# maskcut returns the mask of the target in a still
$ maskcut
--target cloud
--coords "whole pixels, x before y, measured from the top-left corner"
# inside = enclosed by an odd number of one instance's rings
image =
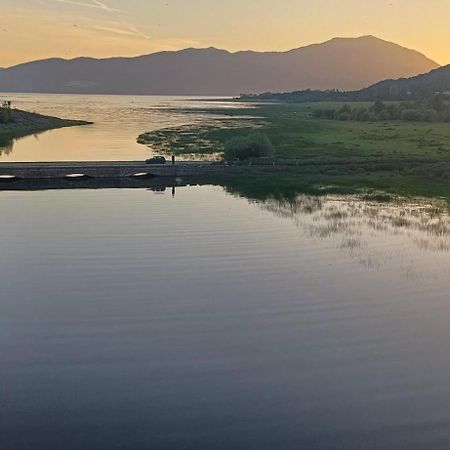
[[[130,26],[119,26],[115,25],[98,25],[93,27],[97,31],[124,36],[135,37],[146,39],[151,39],[151,37],[134,27]]]
[[[128,13],[128,11],[123,10],[111,7],[102,2],[98,0],[89,0],[88,2],[84,1],[70,0],[55,0],[56,2],[61,3],[82,7],[92,8],[104,11],[110,13]]]
[[[7,32],[2,32],[9,45],[2,47],[0,54],[0,67],[8,67],[22,62],[53,57],[74,58],[80,56],[90,56],[100,58],[106,58],[116,56],[123,56],[128,57],[166,50],[177,50],[188,47],[205,46],[199,42],[174,36],[164,37],[142,30],[131,23],[125,23],[119,20],[98,20],[87,15],[83,17],[50,15],[46,12],[19,10],[2,11],[2,21],[7,25]]]

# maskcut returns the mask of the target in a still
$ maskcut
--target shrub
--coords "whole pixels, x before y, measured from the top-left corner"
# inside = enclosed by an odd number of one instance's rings
[[[372,107],[374,112],[377,114],[381,113],[385,108],[385,104],[384,103],[380,101],[376,101],[373,105]]]
[[[271,142],[265,134],[261,133],[253,133],[245,137],[234,137],[225,144],[224,153],[224,159],[227,161],[236,161],[234,160],[242,161],[251,158],[269,157],[273,155],[273,147]]]
[[[385,109],[378,113],[378,119],[381,121],[388,121],[392,119],[392,116],[389,110]]]
[[[360,121],[366,122],[370,122],[372,118],[371,114],[365,109],[364,109],[359,118]]]
[[[420,112],[418,110],[407,108],[409,109],[404,109],[402,112],[402,120],[409,121],[418,121],[422,120],[422,116]]]
[[[315,110],[314,110],[312,114],[314,116],[312,117],[318,118],[322,118],[324,115],[323,109],[319,108]]]
[[[347,121],[351,120],[351,116],[350,113],[346,112],[341,112],[337,117],[338,120],[343,121]]]
[[[336,111],[333,109],[330,108],[323,110],[323,117],[330,120],[334,120],[336,115]]]
[[[350,114],[351,112],[351,107],[347,104],[343,105],[340,109],[339,107],[338,114],[346,113]]]
[[[434,109],[429,109],[425,111],[424,116],[424,120],[428,122],[435,122],[439,121],[439,116],[438,112]]]

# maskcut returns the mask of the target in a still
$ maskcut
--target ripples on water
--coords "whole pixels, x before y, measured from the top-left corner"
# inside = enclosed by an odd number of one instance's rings
[[[441,206],[420,201],[380,204],[353,197],[300,197],[294,202],[253,202],[227,195],[220,187],[180,187],[175,194],[140,190],[0,192],[0,253],[0,437],[2,450],[181,449],[378,449],[382,448],[437,449],[450,448],[450,361],[447,354],[450,334],[448,214]]]
[[[70,119],[93,121],[93,125],[80,127],[57,129],[7,142],[0,142],[0,161],[37,161],[142,160],[152,155],[152,150],[136,142],[137,138],[140,134],[165,128],[196,124],[211,124],[217,121],[230,123],[237,119],[211,114],[204,115],[204,110],[210,108],[237,108],[239,104],[226,102],[206,102],[199,98],[177,97],[73,95],[40,94],[4,94],[5,98],[12,100],[14,107],[47,115]]]

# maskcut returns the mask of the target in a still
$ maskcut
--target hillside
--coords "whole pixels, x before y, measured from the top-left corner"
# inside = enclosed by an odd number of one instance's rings
[[[401,78],[396,80],[390,79],[382,81],[363,89],[355,91],[313,90],[305,90],[279,93],[271,92],[260,94],[255,94],[243,95],[242,99],[258,100],[279,101],[298,103],[333,101],[374,101],[378,100],[387,101],[420,100],[428,98],[436,94],[450,94],[450,64],[441,68],[435,69],[428,73],[408,78]]]
[[[304,89],[330,89],[353,90],[360,89],[387,78],[406,77],[427,72],[439,66],[420,53],[370,36],[357,38],[336,38],[321,44],[312,45],[285,52],[273,52],[261,53],[249,51],[233,53],[213,48],[205,49],[188,49],[176,52],[164,52],[133,58],[116,58],[106,59],[78,58],[73,60],[53,59],[32,62],[0,70],[0,92],[32,92],[122,94],[183,95],[237,95],[243,92],[260,93],[270,91],[288,91]]]
[[[355,94],[359,99],[368,100],[399,100],[418,99],[432,95],[436,93],[446,93],[450,92],[450,65],[436,69],[426,74],[421,75],[409,78],[405,78],[396,80],[386,80],[378,83]]]

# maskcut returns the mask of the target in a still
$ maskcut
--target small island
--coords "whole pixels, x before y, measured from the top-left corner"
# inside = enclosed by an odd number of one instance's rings
[[[11,102],[4,101],[0,103],[0,142],[10,140],[32,134],[58,128],[87,125],[92,124],[92,122],[64,119],[39,114],[16,109],[11,107]]]

